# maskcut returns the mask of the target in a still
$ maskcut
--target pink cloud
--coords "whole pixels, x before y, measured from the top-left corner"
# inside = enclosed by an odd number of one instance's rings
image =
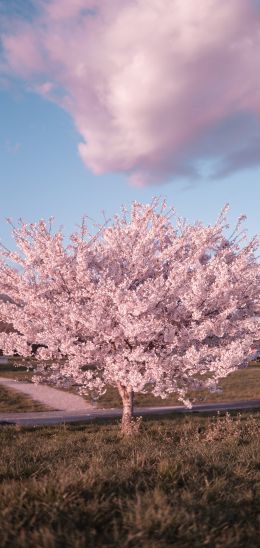
[[[67,20],[76,17],[80,14],[82,10],[87,8],[92,10],[95,6],[95,1],[81,0],[62,0],[62,2],[54,1],[51,2],[46,6],[45,11],[49,19],[59,22]]]
[[[41,50],[40,44],[38,40],[37,32],[28,24],[24,24],[20,27],[18,26],[17,32],[13,35],[11,34],[4,37],[3,41],[6,57],[11,70],[18,75],[25,75],[29,76],[37,72],[41,72],[44,68],[43,56]]]
[[[28,80],[37,92],[57,102],[69,112],[82,139],[79,145],[79,153],[83,161],[94,173],[123,172],[128,174],[131,182],[136,185],[154,184],[178,177],[197,178],[200,173],[200,164],[212,162],[212,176],[223,176],[229,172],[260,164],[260,152],[255,143],[260,135],[260,10],[256,0],[202,0],[198,3],[193,0],[67,0],[51,0],[40,4],[40,13],[32,24],[22,21],[7,33],[3,40],[6,62],[10,71]],[[239,139],[232,121],[240,116]]]

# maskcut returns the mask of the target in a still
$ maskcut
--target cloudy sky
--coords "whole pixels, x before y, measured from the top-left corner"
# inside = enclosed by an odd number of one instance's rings
[[[155,194],[165,196],[181,215],[192,221],[200,217],[205,223],[213,222],[221,207],[228,201],[231,207],[230,221],[245,211],[250,235],[260,232],[260,13],[260,0],[161,0],[0,0],[0,219],[2,240],[9,244],[8,230],[3,220],[7,216],[32,220],[53,215],[68,233],[85,213],[99,220],[102,209],[109,216],[118,211],[121,204],[128,204],[133,200],[148,202]]]

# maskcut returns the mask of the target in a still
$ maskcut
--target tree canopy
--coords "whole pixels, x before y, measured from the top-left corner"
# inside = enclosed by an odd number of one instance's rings
[[[257,237],[247,242],[239,227],[244,218],[240,217],[231,237],[226,236],[228,229],[226,218],[227,208],[224,208],[214,225],[205,226],[200,222],[191,225],[176,216],[173,208],[168,208],[166,202],[156,198],[148,206],[134,202],[130,210],[123,208],[121,214],[98,228],[95,235],[85,219],[66,245],[62,230],[54,231],[52,225],[42,220],[33,224],[20,223],[13,231],[17,247],[15,253],[2,247],[0,267],[0,293],[7,295],[10,299],[0,303],[1,320],[14,324],[14,333],[0,333],[0,346],[7,355],[16,352],[24,356],[30,356],[32,343],[44,345],[35,352],[38,362],[34,375],[38,380],[59,385],[77,385],[81,392],[101,395],[109,385],[117,387],[123,400],[123,422],[127,423],[131,419],[133,393],[150,391],[156,396],[164,397],[173,392],[188,406],[187,393],[192,389],[215,388],[219,379],[246,365],[252,349],[253,341],[259,334],[259,317],[255,313],[259,297],[260,272],[255,253],[258,246]]]

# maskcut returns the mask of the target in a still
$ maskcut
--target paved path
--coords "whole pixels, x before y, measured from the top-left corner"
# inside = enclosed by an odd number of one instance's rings
[[[83,412],[96,407],[85,400],[83,397],[75,395],[65,391],[60,390],[41,384],[22,382],[7,378],[0,377],[0,384],[9,388],[23,393],[28,395],[33,399],[46,405],[53,409],[64,411],[78,411]]]
[[[115,418],[120,418],[122,414],[121,409],[88,409],[88,411],[69,411],[58,412],[60,411],[24,413],[0,413],[0,424],[6,423],[36,426],[37,425],[47,425],[63,423],[82,422],[88,422],[98,418],[104,419]],[[190,410],[183,406],[135,408],[134,415],[136,416],[159,415],[163,415],[171,413],[204,413],[220,411],[260,409],[260,400],[253,400],[249,401],[237,401],[228,403],[206,404],[194,405]]]

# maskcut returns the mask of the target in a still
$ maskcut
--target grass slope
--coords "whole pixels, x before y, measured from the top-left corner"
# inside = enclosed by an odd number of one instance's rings
[[[190,393],[189,395],[194,403],[219,402],[242,400],[251,400],[260,398],[260,367],[248,367],[248,368],[235,372],[219,382],[222,392],[215,393],[211,393],[207,391],[199,391]],[[174,394],[165,399],[157,398],[150,394],[135,394],[135,406],[154,406],[181,405],[181,403]],[[117,390],[111,387],[109,387],[106,393],[98,400],[98,405],[105,408],[116,407],[121,407],[121,401]]]
[[[2,548],[110,547],[159,548],[174,546],[181,548],[222,547],[229,548],[256,547],[259,541],[260,525],[260,451],[259,428],[260,413],[213,418],[201,417],[168,417],[164,419],[144,421],[140,434],[132,440],[121,440],[115,423],[21,429],[5,425],[0,431],[0,441],[2,449],[0,465],[0,536]]]
[[[191,393],[190,396],[194,403],[219,402],[239,400],[251,400],[260,398],[260,370],[259,361],[251,362],[249,367],[231,374],[220,382],[220,386],[223,392],[215,393],[211,393],[206,391],[202,391]],[[18,367],[14,365],[19,363],[19,358],[13,358],[13,364],[12,362],[7,365],[0,365],[0,376],[7,378],[30,382],[33,374],[31,371],[28,372],[25,367]],[[165,399],[156,398],[150,394],[135,394],[135,406],[151,406],[180,405],[180,402],[174,394]],[[121,407],[122,403],[117,390],[109,386],[107,391],[102,397],[97,400],[98,406],[102,408]],[[76,390],[72,389],[71,391],[78,394]],[[89,395],[85,399],[90,400]]]
[[[28,396],[5,387],[0,385],[0,412],[22,412],[39,411],[43,411],[50,410],[50,408],[43,404],[33,400]]]

